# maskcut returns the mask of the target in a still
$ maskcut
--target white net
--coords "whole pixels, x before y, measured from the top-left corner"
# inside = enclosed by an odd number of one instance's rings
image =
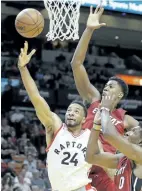
[[[47,9],[50,21],[49,30],[49,31],[46,36],[47,37],[47,41],[51,40],[53,41],[57,39],[59,39],[62,41],[66,39],[67,40],[72,39],[74,40],[79,39],[78,31],[79,29],[79,21],[80,11],[80,7],[82,0],[44,0],[44,4],[46,9]]]

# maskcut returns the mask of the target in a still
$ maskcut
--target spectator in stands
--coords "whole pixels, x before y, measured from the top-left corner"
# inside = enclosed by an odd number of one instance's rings
[[[10,118],[12,123],[19,123],[23,118],[24,120],[24,116],[22,112],[19,112],[21,111],[17,108],[16,108],[14,113],[12,114]]]
[[[13,155],[17,153],[18,153],[18,147],[16,147],[16,144],[12,142],[12,137],[8,137],[7,142],[9,146],[13,151],[11,151],[11,155],[12,153]]]
[[[17,140],[23,142],[24,142],[26,145],[27,141],[29,141],[28,136],[27,138],[27,133],[25,132],[20,136],[22,137]]]
[[[17,187],[21,189],[23,191],[31,191],[31,187],[30,189],[31,184],[31,180],[29,178],[25,178],[25,174],[21,173],[15,178],[13,187],[16,188]]]
[[[17,151],[16,147],[6,140],[3,140],[1,147],[1,157],[6,163],[11,161],[12,159],[12,155],[16,154],[17,152]]]
[[[38,161],[38,170],[39,170],[41,174],[41,178],[44,180],[46,189],[49,190],[51,189],[51,186],[48,175],[48,171],[47,168],[40,168],[41,164],[42,166],[41,161]]]
[[[31,172],[29,171],[28,170],[28,165],[27,164],[23,164],[21,172],[23,172],[23,175],[25,172],[25,176],[23,177],[28,178],[31,180],[33,176]]]
[[[22,141],[23,145],[26,145],[27,143],[28,140],[29,142],[29,138],[27,137],[27,133],[25,131],[18,140],[18,142],[20,145]]]
[[[36,185],[37,186],[41,189],[45,189],[45,184],[44,180],[40,178],[40,172],[38,170],[34,170],[36,171],[33,171],[33,174],[32,185]]]
[[[33,156],[36,157],[37,155],[37,149],[36,149],[34,145],[33,147],[33,144],[29,141],[27,141],[27,143],[25,147],[24,146],[25,153],[24,151],[25,155],[28,155],[28,153],[33,153]]]
[[[6,117],[2,117],[1,124],[1,133],[4,138],[5,138],[9,137],[14,129],[12,128],[14,127],[10,127],[8,123],[8,121]]]
[[[6,173],[3,178],[2,181],[2,189],[0,190],[5,191],[12,191],[13,182],[13,178],[10,173]]]
[[[28,178],[24,178],[24,180],[23,191],[32,191],[31,186],[31,180]]]
[[[16,144],[17,142],[16,134],[15,130],[12,130],[11,135],[11,140],[13,144]]]
[[[29,140],[27,137],[27,133],[24,133],[20,136],[22,137],[17,140],[17,141],[19,149],[20,154],[25,154],[25,145],[26,147],[27,143]]]
[[[37,160],[37,170],[39,170],[42,177],[43,175],[41,174],[44,174],[44,170],[46,170],[45,166],[46,162],[44,160],[44,162],[41,160]],[[46,155],[47,157],[47,154]]]
[[[36,170],[37,168],[37,162],[34,158],[33,154],[32,153],[28,153],[27,158],[28,159],[24,160],[24,164],[27,164],[28,168],[28,171],[32,172]]]
[[[28,119],[26,115],[24,118],[20,123],[20,129],[19,134],[20,132],[19,137],[20,139],[22,134],[23,135],[25,132],[27,135],[27,139],[31,137],[32,122],[33,118],[32,120],[32,116],[31,119]]]
[[[29,124],[31,120],[31,116],[29,111],[25,111],[25,115],[24,113],[25,117],[25,121],[24,119],[25,124]]]
[[[46,186],[46,191],[52,190],[51,189],[51,185],[49,180],[47,168],[45,168],[45,166],[40,159],[39,161],[38,159],[37,164],[37,170],[39,170],[40,174],[40,179],[41,177],[43,181],[44,179],[45,188]]]
[[[29,190],[30,184],[31,186],[31,181],[33,176],[31,172],[28,171],[28,169],[27,165],[23,165],[22,168],[21,172],[20,172],[19,176],[16,176],[14,180],[14,187],[19,186],[17,187],[21,187],[23,191],[26,191],[23,189],[25,189]]]
[[[40,133],[39,124],[38,126],[36,121],[33,121],[32,127],[31,130],[31,140],[34,145],[35,145],[38,150],[39,150],[41,141]]]
[[[39,155],[39,159],[43,161],[46,159],[47,153],[44,151],[46,150],[45,146],[41,146],[40,148]]]

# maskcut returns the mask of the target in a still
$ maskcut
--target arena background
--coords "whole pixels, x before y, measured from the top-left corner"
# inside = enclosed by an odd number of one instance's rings
[[[6,191],[6,186],[15,191],[22,190],[27,191],[34,190],[43,191],[50,190],[50,185],[46,168],[45,167],[46,155],[45,150],[46,146],[45,139],[45,130],[35,115],[35,112],[23,86],[17,66],[17,60],[20,48],[23,47],[24,40],[28,40],[30,49],[35,48],[37,51],[35,57],[33,57],[28,67],[32,76],[36,83],[41,95],[46,99],[52,110],[58,114],[63,120],[66,109],[70,102],[78,96],[72,74],[70,63],[71,59],[77,45],[78,41],[61,41],[47,42],[45,36],[48,31],[49,22],[47,12],[42,1],[2,1],[1,6],[1,93],[2,112],[1,117],[1,152],[2,190]],[[112,11],[112,7],[106,7],[102,21],[107,23],[107,27],[95,31],[89,46],[87,55],[84,63],[92,83],[101,91],[104,85],[110,76],[118,75],[125,79],[129,85],[130,91],[128,97],[121,102],[121,107],[127,110],[130,115],[142,122],[142,26],[141,17],[142,13],[141,8],[132,10],[116,8]],[[16,15],[25,8],[34,8],[40,11],[43,15],[45,19],[45,25],[44,30],[41,35],[33,39],[25,39],[18,34],[15,29],[14,23]],[[89,12],[89,2],[85,6],[81,7],[81,13],[79,22],[80,28],[79,30],[80,36],[85,28],[86,22]],[[14,184],[15,189],[11,188]],[[137,1],[140,7],[140,1]],[[10,178],[7,182],[8,176]]]

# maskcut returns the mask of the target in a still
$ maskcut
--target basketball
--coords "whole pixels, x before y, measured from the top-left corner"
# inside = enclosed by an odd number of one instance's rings
[[[28,38],[33,38],[37,36],[43,31],[44,25],[44,19],[41,13],[35,9],[29,8],[22,10],[17,16],[15,22],[15,26],[18,33],[22,36]]]

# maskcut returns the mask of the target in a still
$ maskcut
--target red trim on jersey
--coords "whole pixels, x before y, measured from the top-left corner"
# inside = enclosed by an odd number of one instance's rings
[[[61,126],[54,135],[54,136],[51,142],[47,148],[46,147],[46,152],[48,152],[48,151],[51,146],[57,135],[64,125],[63,123]]]

